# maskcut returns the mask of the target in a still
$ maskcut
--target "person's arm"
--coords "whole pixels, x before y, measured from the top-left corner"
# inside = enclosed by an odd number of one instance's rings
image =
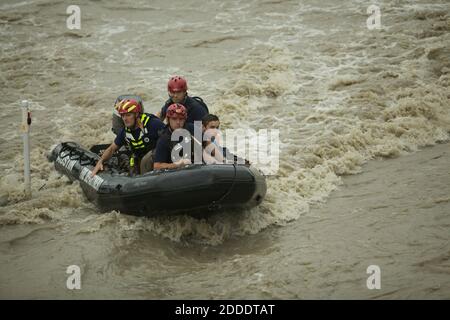
[[[154,153],[154,170],[170,169],[174,169],[191,163],[190,159],[182,159],[174,163],[170,163],[170,149],[168,143],[168,138],[163,136],[158,141]]]
[[[215,164],[220,163],[215,157],[210,154],[205,150],[204,149],[202,154],[203,158],[203,162],[206,164]]]
[[[96,175],[98,171],[103,171],[103,164],[104,162],[109,160],[112,156],[119,148],[119,146],[117,146],[114,142],[105,150],[100,159],[97,163],[92,172],[91,176],[95,176]]]
[[[190,161],[188,161],[189,163],[185,163],[188,162],[183,160],[189,160],[187,159],[183,159],[176,163],[171,163],[155,162],[154,165],[154,169],[156,170],[169,169],[173,169],[184,166],[185,165],[190,163]]]
[[[222,152],[223,148],[222,148],[211,142],[206,146],[203,151],[203,159],[207,164],[218,163],[224,163],[224,157]]]

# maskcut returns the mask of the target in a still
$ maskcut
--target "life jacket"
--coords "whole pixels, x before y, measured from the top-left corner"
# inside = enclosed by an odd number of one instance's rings
[[[139,137],[135,138],[132,133],[133,131],[125,126],[125,140],[128,146],[130,147],[131,151],[137,155],[142,156],[148,151],[153,149],[156,145],[156,141],[151,141],[150,137],[148,137],[148,130],[147,125],[151,118],[157,118],[155,115],[143,113],[140,118],[141,122],[143,125],[143,130],[140,130]]]

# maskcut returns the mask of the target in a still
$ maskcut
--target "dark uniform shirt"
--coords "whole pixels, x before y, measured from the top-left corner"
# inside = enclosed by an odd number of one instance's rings
[[[172,131],[168,124],[158,141],[154,153],[154,162],[165,163],[173,163],[172,159],[171,154],[173,146],[178,143],[175,141],[171,141],[171,137]],[[184,129],[188,130],[191,135],[194,135],[194,126],[190,123],[185,123]],[[182,138],[180,137],[180,143]]]
[[[180,103],[186,107],[188,116],[186,122],[189,123],[194,123],[194,121],[201,121],[203,117],[209,113],[208,109],[205,103],[196,99],[201,99],[197,97],[195,98],[188,96],[186,96],[184,101]],[[174,103],[170,98],[161,109],[161,119],[165,119],[167,109],[170,105]]]
[[[163,131],[165,127],[164,123],[157,117],[153,115],[145,114],[150,118],[144,127],[144,131],[142,137],[141,136],[141,130],[139,127],[131,129],[131,133],[134,139],[138,140],[140,136],[144,143],[145,147],[146,148],[134,150],[132,146],[130,146],[132,151],[136,152],[138,156],[142,156],[149,151],[155,148],[159,135]],[[126,134],[126,128],[123,128],[116,137],[114,141],[115,144],[120,147],[125,144],[129,144]]]

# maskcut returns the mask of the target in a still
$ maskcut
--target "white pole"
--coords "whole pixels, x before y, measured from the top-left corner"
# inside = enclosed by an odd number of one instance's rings
[[[31,116],[29,112],[29,103],[26,99],[21,102],[22,112],[22,126],[23,132],[24,154],[24,174],[25,190],[25,194],[27,198],[31,198],[31,188],[30,165],[30,152],[29,139],[29,135],[31,120]]]

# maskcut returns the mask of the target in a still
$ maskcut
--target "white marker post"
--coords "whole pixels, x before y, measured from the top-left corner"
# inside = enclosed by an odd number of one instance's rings
[[[22,112],[22,130],[23,134],[24,152],[24,176],[25,190],[25,194],[27,198],[31,198],[31,188],[30,165],[30,153],[29,138],[29,134],[31,122],[31,115],[29,111],[29,103],[26,99],[21,102]]]

